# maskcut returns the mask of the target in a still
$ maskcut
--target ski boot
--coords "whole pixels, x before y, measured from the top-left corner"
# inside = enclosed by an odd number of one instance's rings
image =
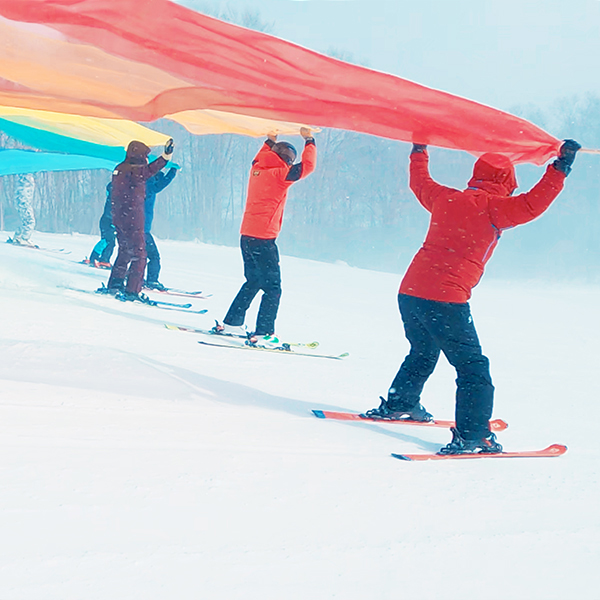
[[[211,330],[212,333],[229,336],[245,338],[248,334],[247,330],[245,325],[235,326],[224,323],[220,324],[217,320],[215,326]]]
[[[253,334],[248,334],[248,345],[253,346],[274,349],[279,349],[290,350],[289,345],[283,344],[279,338],[274,335],[258,335],[255,333],[251,333]]]
[[[152,306],[156,306],[158,304],[153,301],[146,295],[142,293],[137,293],[124,290],[118,292],[115,296],[116,299],[125,302],[135,302],[135,301]]]
[[[389,408],[388,401],[381,397],[380,396],[381,403],[378,408],[368,410],[363,414],[360,415],[363,417],[378,420],[396,421],[399,420],[408,420],[422,422],[428,422],[433,421],[433,416],[418,402],[414,407],[409,410],[397,410]]]
[[[453,435],[452,441],[437,452],[438,455],[454,455],[472,453],[489,453],[496,454],[502,452],[502,447],[496,440],[495,434],[491,432],[486,436],[482,438],[471,440],[467,440],[463,438],[456,428],[450,428]]]
[[[111,287],[107,287],[103,282],[100,287],[94,292],[98,294],[103,294],[115,296],[119,293],[123,291],[123,283],[116,285],[112,285]]]
[[[143,286],[147,288],[147,289],[159,291],[167,291],[168,288],[167,288],[161,283],[157,281],[146,281]]]

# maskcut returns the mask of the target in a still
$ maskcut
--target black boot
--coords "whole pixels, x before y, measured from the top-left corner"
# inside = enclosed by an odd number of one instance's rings
[[[495,434],[491,432],[486,436],[478,439],[470,440],[463,438],[456,428],[451,428],[453,436],[452,441],[444,447],[439,450],[437,454],[442,455],[452,455],[470,453],[492,453],[494,454],[502,452],[502,446],[496,440]]]
[[[167,288],[161,283],[157,281],[146,281],[144,285],[147,289],[150,289],[158,291],[167,291],[168,288]]]
[[[102,283],[101,287],[96,290],[96,293],[101,294],[107,294],[115,296],[123,290],[124,284],[124,280],[114,279],[113,278],[112,283],[109,279],[110,287],[106,287],[104,283]]]
[[[153,306],[157,306],[156,302],[151,300],[147,295],[141,293],[129,292],[124,290],[118,292],[115,296],[115,298],[123,302],[129,302],[127,301],[135,302],[135,301]]]
[[[408,420],[422,422],[429,422],[433,420],[433,416],[418,402],[414,407],[409,410],[398,410],[389,407],[388,401],[381,397],[380,396],[381,403],[379,407],[367,411],[363,414],[361,416],[372,419],[393,421],[398,420]]]

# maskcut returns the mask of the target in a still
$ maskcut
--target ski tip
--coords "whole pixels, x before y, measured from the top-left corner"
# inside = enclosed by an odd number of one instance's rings
[[[206,314],[208,311],[208,309],[203,309],[199,311],[198,310],[198,314]]]
[[[350,356],[350,353],[346,352],[341,354],[336,357],[340,359]]]
[[[178,330],[178,326],[169,324],[164,324],[165,328],[169,329],[170,330]]]
[[[565,454],[567,451],[567,447],[566,445],[558,444],[552,444],[547,448],[545,452],[546,452],[550,455],[555,456],[559,456]]]
[[[317,418],[324,419],[326,418],[324,413],[322,410],[318,410],[314,409],[312,411],[313,413]]]
[[[413,460],[409,457],[405,455],[398,454],[392,453],[391,456],[397,459],[407,461],[411,461]]]

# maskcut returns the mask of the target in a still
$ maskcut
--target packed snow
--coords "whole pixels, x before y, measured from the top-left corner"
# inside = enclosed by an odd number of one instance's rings
[[[449,431],[389,424],[347,423],[315,419],[311,408],[362,411],[378,405],[407,350],[396,303],[399,275],[282,256],[283,296],[276,331],[283,340],[320,342],[318,352],[351,354],[341,361],[200,346],[199,335],[165,329],[165,322],[209,329],[223,315],[243,280],[239,249],[190,242],[160,241],[163,284],[213,294],[208,300],[194,300],[194,309],[208,308],[207,315],[162,310],[87,293],[107,281],[108,273],[79,264],[98,239],[91,236],[35,233],[35,243],[67,252],[55,253],[0,244],[0,289],[2,330],[0,348],[0,598],[8,600],[134,599],[287,600],[345,600],[598,599],[600,527],[598,464],[600,411],[598,376],[600,287],[575,284],[483,280],[470,303],[485,353],[490,358],[496,392],[495,415],[511,425],[497,437],[507,450],[539,449],[556,442],[568,445],[568,453],[560,458],[409,463],[393,459],[389,453],[434,452],[451,439]],[[454,373],[443,357],[424,392],[422,402],[438,419],[453,417]]]

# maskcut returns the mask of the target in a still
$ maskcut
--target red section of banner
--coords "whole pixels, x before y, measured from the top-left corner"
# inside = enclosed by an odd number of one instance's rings
[[[115,57],[131,62],[132,70],[138,64],[148,65],[181,82],[180,86],[172,83],[142,103],[125,102],[115,94],[96,103],[86,98],[87,103],[129,119],[147,121],[180,111],[207,108],[251,116],[353,130],[390,138],[464,150],[477,154],[492,151],[506,154],[514,161],[542,164],[556,154],[560,141],[529,122],[498,110],[390,75],[342,62],[268,35],[246,29],[205,16],[164,0],[26,0],[0,0],[0,14],[11,20],[46,25],[59,32],[65,42],[92,45]],[[9,89],[0,78],[1,102],[9,100],[16,106],[31,106],[31,97],[48,95],[32,88],[31,80],[22,91],[12,83]],[[62,95],[55,94],[56,99],[65,102],[76,100],[71,86]],[[98,68],[98,77],[102,80],[102,65],[91,65]]]

